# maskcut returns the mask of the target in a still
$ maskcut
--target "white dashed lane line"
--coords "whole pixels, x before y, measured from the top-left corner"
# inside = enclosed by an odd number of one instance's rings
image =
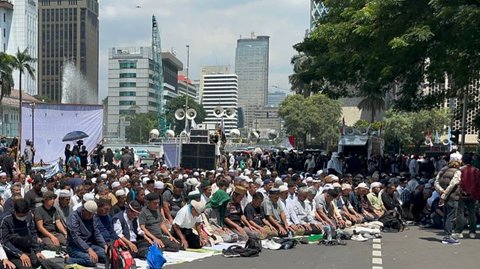
[[[383,263],[381,247],[382,249],[381,240],[382,239],[380,239],[376,238],[378,239],[373,239],[372,249],[372,269],[383,269]]]

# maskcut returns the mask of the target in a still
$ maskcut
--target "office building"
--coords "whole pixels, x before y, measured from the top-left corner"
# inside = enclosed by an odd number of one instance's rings
[[[228,134],[230,130],[237,128],[237,124],[238,114],[236,110],[238,106],[238,78],[236,74],[226,73],[224,74],[211,74],[203,75],[202,79],[203,83],[203,87],[202,104],[207,114],[205,121],[202,123],[210,130],[214,130],[216,125],[222,123],[222,118],[215,117],[214,110],[217,107],[221,107],[225,110],[230,109],[234,109],[235,113],[233,117],[227,117],[223,114],[224,125],[226,133]]]
[[[62,80],[64,67],[68,65],[68,63],[74,67],[71,71],[79,74],[82,79],[77,80],[85,85],[81,87],[70,87],[78,91],[83,91],[90,96],[90,99],[98,101],[99,35],[99,9],[98,0],[39,0],[38,29],[39,46],[38,65],[38,82],[39,94],[47,97],[56,102],[61,102],[62,98]]]
[[[109,57],[108,90],[106,111],[107,115],[106,120],[106,124],[105,137],[116,138],[121,137],[124,120],[130,115],[141,113],[156,112],[158,108],[157,101],[157,97],[152,79],[153,71],[153,56],[151,47],[132,47],[130,48],[111,48],[109,51]],[[183,65],[171,52],[163,52],[162,56],[163,74],[164,78],[163,87],[163,106],[172,98],[176,97],[178,93],[178,71],[183,69]]]
[[[237,40],[236,56],[235,61],[235,72],[238,76],[238,104],[242,109],[244,113],[244,121],[246,126],[251,126],[253,120],[253,110],[257,107],[262,107],[267,104],[268,86],[269,56],[269,36],[259,36],[255,37],[253,32],[251,38],[241,38]]]
[[[278,91],[270,92],[269,90],[268,95],[268,106],[278,107],[288,95],[286,92],[282,91]]]
[[[195,84],[191,79],[192,78],[188,78],[188,84],[186,75],[182,74],[178,74],[178,95],[187,95],[193,99],[198,103],[199,102],[198,91],[198,85]]]
[[[324,4],[322,0],[310,0],[310,31],[311,31],[315,28],[316,22],[319,18],[323,16],[327,13],[327,9]]]
[[[8,0],[0,0],[0,16],[1,14],[0,21],[0,48],[2,52],[7,52],[7,45],[9,44],[10,36],[12,33],[12,20],[14,8],[12,1]]]

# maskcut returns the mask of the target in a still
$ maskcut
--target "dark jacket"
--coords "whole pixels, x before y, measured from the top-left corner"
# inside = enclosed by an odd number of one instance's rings
[[[41,251],[38,243],[37,242],[37,234],[36,229],[34,223],[32,214],[29,213],[24,221],[20,221],[16,219],[12,213],[8,213],[3,216],[0,222],[0,239],[6,253],[9,258],[15,257],[16,258],[20,257],[24,252],[28,253],[32,251],[36,253]]]
[[[122,233],[127,240],[131,241],[129,227],[127,223],[127,221],[124,216],[124,212],[126,211],[122,211],[118,213],[113,217],[112,223],[114,223],[118,220],[119,220],[122,227]],[[137,235],[137,239],[142,236],[138,234],[138,218],[137,218],[132,221],[133,225],[133,232]]]
[[[115,232],[113,226],[113,224],[112,219],[110,215],[102,216],[101,217],[96,215],[95,217],[94,215],[94,224],[99,230],[102,235],[105,242],[110,243],[111,243],[119,238]]]
[[[84,223],[83,219],[81,217],[81,213],[84,207],[79,207],[76,211],[72,212],[67,221],[68,241],[68,245],[75,245],[86,251],[90,248],[87,242],[90,238],[92,234],[87,228]],[[93,220],[94,226],[93,224],[93,229],[94,233],[93,236],[96,242],[90,242],[103,247],[106,243],[99,229]]]

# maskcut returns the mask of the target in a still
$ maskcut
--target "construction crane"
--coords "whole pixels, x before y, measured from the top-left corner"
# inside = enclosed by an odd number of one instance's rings
[[[152,17],[152,50],[154,66],[153,82],[154,82],[155,91],[157,106],[158,129],[161,137],[163,137],[167,129],[167,125],[165,113],[164,109],[163,96],[163,67],[161,53],[161,41],[159,31],[158,24],[154,15]]]

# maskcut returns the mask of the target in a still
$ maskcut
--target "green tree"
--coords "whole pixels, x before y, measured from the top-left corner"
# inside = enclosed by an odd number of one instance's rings
[[[385,140],[386,144],[395,145],[400,148],[412,144],[418,149],[424,143],[428,130],[430,133],[433,141],[435,133],[437,130],[440,134],[444,125],[450,124],[451,116],[447,109],[432,109],[430,110],[423,110],[416,112],[404,112],[392,110],[388,110],[385,115],[383,136]]]
[[[306,139],[308,133],[319,142],[330,143],[338,139],[341,114],[341,106],[339,102],[335,100],[333,100],[322,94],[315,94],[306,98],[301,95],[297,94],[287,97],[281,104],[279,108],[279,115],[285,122],[285,127],[288,133],[302,139],[303,145],[305,148],[307,142]]]
[[[157,128],[157,115],[153,111],[148,113],[143,113],[135,114],[127,116],[128,120],[131,125],[126,127],[125,132],[126,139],[131,143],[137,143],[139,144],[144,143],[148,143],[150,130]]]
[[[446,98],[460,96],[473,80],[480,78],[480,32],[477,27],[480,23],[480,5],[479,1],[463,0],[456,1],[442,0],[425,0],[409,1],[387,0],[360,0],[356,1],[342,0],[323,0],[329,12],[319,19],[316,29],[300,43],[295,46],[298,52],[311,58],[311,64],[297,76],[307,85],[313,81],[320,81],[321,87],[314,88],[331,97],[359,95],[365,92],[381,96],[385,92],[394,90],[397,98],[394,106],[401,110],[416,111],[441,105]],[[430,83],[443,83],[447,72],[450,83],[448,90],[427,95],[421,90],[425,85],[425,78]],[[313,74],[305,77],[300,74]]]
[[[0,92],[0,105],[2,101],[4,96],[9,96],[14,85],[13,74],[13,58],[11,55],[1,52],[0,53],[0,85],[1,83]]]
[[[168,123],[173,126],[173,129],[177,135],[184,130],[185,124],[185,120],[180,121],[176,120],[175,115],[175,111],[180,108],[184,108],[186,102],[185,95],[181,95],[174,98],[167,102],[166,107],[166,118]],[[206,116],[206,112],[202,105],[198,104],[192,97],[188,97],[188,107],[196,110],[197,114],[195,120],[196,124],[204,122]]]

